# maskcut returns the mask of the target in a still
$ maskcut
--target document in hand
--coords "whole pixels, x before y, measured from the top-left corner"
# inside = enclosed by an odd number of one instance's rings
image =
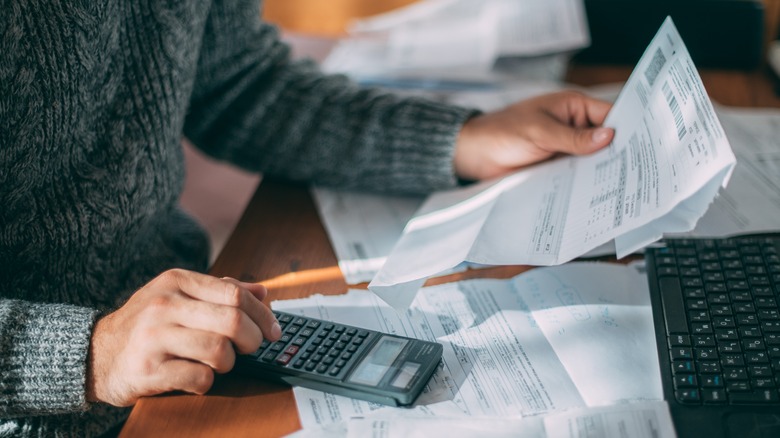
[[[616,129],[611,146],[588,156],[566,157],[528,168],[499,180],[487,181],[460,189],[436,193],[429,197],[405,228],[401,238],[368,288],[398,310],[408,308],[426,278],[465,261],[489,265],[523,264],[552,265],[565,263],[600,245],[613,241],[619,258],[661,238],[662,234],[690,231],[728,180],[736,160],[690,56],[671,19],[667,18],[635,68],[606,119],[605,125]]]

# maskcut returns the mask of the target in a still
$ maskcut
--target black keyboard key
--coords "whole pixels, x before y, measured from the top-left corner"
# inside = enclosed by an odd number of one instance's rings
[[[701,392],[702,399],[704,403],[709,404],[721,404],[727,402],[726,393],[725,389],[708,388],[704,388]]]
[[[674,334],[669,336],[669,347],[687,347],[691,346],[691,339],[689,335],[683,334]]]
[[[773,403],[777,403],[779,399],[777,390],[773,389],[766,389],[762,390],[730,394],[729,395],[730,401],[736,404],[750,404]]]
[[[685,308],[681,292],[680,284],[677,278],[664,277],[658,280],[661,293],[667,333],[688,333],[687,318],[685,312]]]
[[[681,361],[676,361],[672,363],[672,370],[673,374],[686,373],[691,373],[695,372],[694,362],[690,360],[679,360]]]
[[[724,382],[722,376],[718,375],[703,375],[701,378],[701,386],[704,388],[719,388],[724,386]]]
[[[683,374],[674,376],[674,382],[675,388],[686,388],[690,387],[693,388],[698,387],[698,381],[696,376],[692,374]]]
[[[693,359],[693,352],[691,348],[687,348],[681,347],[683,348],[674,348],[670,350],[670,356],[672,360],[687,359]]]
[[[677,399],[680,403],[689,404],[697,404],[701,401],[701,397],[699,389],[695,388],[689,389],[682,389],[674,392]]]
[[[702,361],[697,363],[699,373],[704,374],[713,374],[721,372],[721,366],[719,362],[715,361]]]
[[[741,392],[746,392],[751,390],[750,384],[747,380],[739,381],[728,381],[727,379],[726,388],[730,394]]]
[[[747,369],[743,368],[728,367],[724,369],[723,377],[726,381],[730,381],[747,380],[748,376]]]

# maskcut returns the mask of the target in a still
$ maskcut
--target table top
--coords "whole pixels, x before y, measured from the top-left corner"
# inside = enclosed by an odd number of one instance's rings
[[[263,180],[259,186],[231,237],[212,267],[211,273],[216,276],[230,276],[244,281],[261,282],[269,288],[268,301],[306,297],[314,293],[335,294],[345,293],[348,287],[338,267],[338,263],[307,187],[280,182]],[[289,387],[228,375],[218,377],[212,390],[207,395],[170,394],[142,399],[137,403],[121,433],[121,438],[160,436],[171,437],[228,436],[232,437],[283,436],[301,428],[292,391]],[[780,99],[773,93],[774,87],[766,71],[705,70],[700,73],[710,95],[716,102],[726,105],[745,107],[780,107]],[[632,67],[573,65],[567,75],[567,82],[586,86],[627,80]],[[430,280],[427,285],[478,277],[509,278],[530,268],[521,266],[506,266],[465,272]]]

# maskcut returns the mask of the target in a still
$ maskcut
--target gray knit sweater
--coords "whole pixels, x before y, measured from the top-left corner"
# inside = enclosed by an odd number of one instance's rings
[[[1,0],[0,11],[0,436],[91,436],[102,432],[128,414],[126,410],[85,402],[85,366],[92,327],[98,315],[117,306],[145,282],[170,267],[205,270],[208,248],[203,231],[177,208],[184,172],[180,141],[183,136],[214,157],[279,178],[338,186],[409,192],[422,192],[453,185],[452,144],[469,111],[420,100],[405,100],[350,85],[344,78],[321,76],[311,63],[293,63],[271,27],[259,23],[259,0]]]

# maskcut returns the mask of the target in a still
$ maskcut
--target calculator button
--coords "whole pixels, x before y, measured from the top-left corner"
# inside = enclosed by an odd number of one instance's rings
[[[337,326],[334,331],[339,334],[344,332],[345,331],[345,327],[343,326]]]
[[[334,348],[337,350],[342,350],[348,345],[342,342],[337,342],[336,344],[335,342]]]
[[[307,352],[306,352],[301,355],[301,359],[309,359],[311,357],[311,353]]]
[[[304,329],[299,334],[304,337],[309,337],[314,333],[312,329],[308,328]]]
[[[360,338],[366,338],[368,336],[368,332],[363,330],[362,330],[358,332],[357,336]]]
[[[323,356],[324,355],[319,354],[315,354],[312,358],[312,362],[318,362],[322,360]]]
[[[329,374],[332,376],[334,376],[338,375],[341,370],[339,367],[334,367],[330,370]]]
[[[329,348],[333,347],[334,343],[334,341],[330,340],[326,341],[322,344],[326,347]]]
[[[323,364],[319,366],[316,368],[317,373],[323,374],[326,373],[328,369],[328,365]]]
[[[288,354],[284,354],[280,355],[276,360],[277,363],[281,365],[287,365],[292,358],[292,356]]]
[[[323,327],[324,332],[325,331],[330,331],[334,329],[334,325],[329,323]]]
[[[275,343],[271,345],[270,350],[274,352],[278,352],[282,350],[284,347],[284,343],[282,342],[275,342]]]
[[[347,362],[343,359],[336,362],[335,366],[340,368],[345,366]]]
[[[302,346],[306,341],[306,339],[302,337],[298,337],[294,339],[292,343],[295,345],[300,346]]]
[[[262,360],[266,362],[270,362],[273,361],[276,356],[276,353],[272,352],[267,352],[262,356]]]
[[[357,333],[357,329],[353,328],[351,328],[347,330],[346,333],[351,336],[355,335]]]
[[[301,327],[298,325],[293,324],[293,325],[288,326],[286,332],[292,334],[293,334],[297,333],[300,329]]]
[[[309,327],[313,329],[315,329],[320,326],[320,322],[315,320],[312,320],[307,323],[307,327]]]
[[[296,354],[299,350],[299,347],[294,345],[289,345],[284,351],[285,353],[290,355],[292,356]]]
[[[358,349],[358,346],[356,345],[352,345],[346,350],[351,353],[355,353]]]
[[[284,314],[286,315],[281,315],[278,319],[277,317],[278,322],[283,323],[287,323],[291,321],[292,320],[292,316],[290,315]]]
[[[335,359],[333,357],[329,356],[323,360],[323,364],[329,365],[333,363]]]
[[[347,334],[343,334],[339,339],[339,341],[344,343],[348,343],[351,341],[352,337],[352,336]]]
[[[317,364],[314,362],[310,361],[307,363],[306,364],[304,369],[307,371],[312,371],[316,368]]]
[[[352,355],[352,353],[348,352],[344,352],[341,356],[342,359],[347,360],[351,359]]]
[[[314,345],[320,345],[322,342],[323,338],[319,337],[315,337],[312,341],[311,344]]]
[[[293,367],[296,368],[301,368],[305,363],[305,359],[302,358],[297,360],[293,363]]]
[[[293,320],[293,323],[300,326],[305,325],[307,321],[303,318],[302,317],[298,317]]]
[[[331,350],[328,354],[328,356],[332,357],[336,357],[338,356],[340,352],[336,350]]]
[[[292,338],[292,336],[288,334],[283,334],[278,342],[282,343],[286,343],[290,341]]]

